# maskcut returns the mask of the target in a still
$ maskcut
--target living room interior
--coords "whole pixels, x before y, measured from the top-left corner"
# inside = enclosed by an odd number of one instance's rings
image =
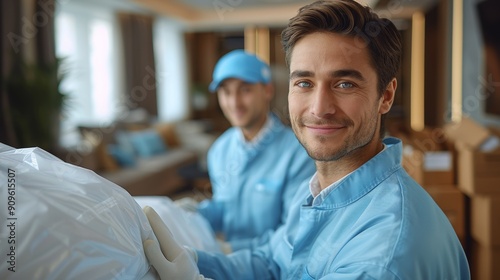
[[[82,1],[60,0],[11,0],[0,3],[1,57],[0,142],[16,148],[41,147],[69,163],[90,169],[124,188],[133,195],[210,196],[210,182],[206,172],[206,153],[214,140],[230,126],[218,106],[216,96],[208,91],[214,65],[221,56],[234,49],[244,49],[254,53],[270,64],[276,93],[272,110],[287,124],[288,72],[280,42],[281,30],[300,7],[313,1],[255,0],[136,0]],[[500,197],[500,150],[480,151],[476,143],[500,137],[500,65],[499,4],[493,0],[368,0],[361,1],[395,22],[404,40],[404,50],[395,103],[387,119],[387,134],[402,138],[407,147],[406,168],[444,207],[470,257],[475,279],[494,279],[500,275],[500,253],[498,227],[500,216],[484,221],[495,209],[483,206]],[[475,157],[465,163],[465,152],[487,154],[488,180],[480,181],[481,174],[464,175],[480,160]],[[440,161],[447,168],[434,170],[426,165],[427,161]],[[486,182],[492,187],[482,189],[477,182]]]

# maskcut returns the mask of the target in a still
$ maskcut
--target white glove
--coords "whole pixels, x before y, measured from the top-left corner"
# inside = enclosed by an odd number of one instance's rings
[[[197,212],[198,202],[195,200],[189,197],[185,197],[174,201],[175,204],[179,207],[187,211],[192,212]]]
[[[188,250],[177,243],[173,237],[173,235],[153,208],[147,206],[143,208],[143,210],[147,217],[155,235],[160,243],[150,239],[144,241],[143,244],[145,253],[150,263],[156,270],[162,280],[194,280],[205,279],[199,272],[196,262],[197,256],[195,251],[190,249]]]

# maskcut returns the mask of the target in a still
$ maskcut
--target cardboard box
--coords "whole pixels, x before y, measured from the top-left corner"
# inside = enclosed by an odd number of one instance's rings
[[[437,128],[425,127],[423,130],[419,131],[412,130],[408,133],[411,140],[411,145],[417,149],[421,151],[427,152],[434,151],[443,151],[447,150],[448,144],[448,139],[444,132],[442,128]]]
[[[453,154],[449,151],[428,151],[426,152],[417,150],[410,146],[405,146],[403,153],[403,166],[410,176],[418,183],[423,186],[440,185],[450,185],[454,184]]]
[[[500,195],[500,151],[495,151],[486,153],[484,152],[468,149],[458,142],[457,147],[458,150],[457,169],[458,176],[457,181],[460,189],[461,189],[470,196],[479,195]]]
[[[474,240],[475,240],[482,245],[487,246],[495,246],[500,248],[500,195],[496,196],[477,196],[471,197],[470,203],[471,221],[470,220],[471,228],[471,234]]]
[[[448,125],[444,128],[446,133],[455,143],[457,150],[457,179],[459,188],[467,194],[471,196],[475,195],[500,194],[500,141],[496,129],[488,129],[465,117],[461,123]]]
[[[438,128],[431,128],[427,127],[421,131],[410,131],[403,145],[403,166],[409,174],[422,186],[431,185],[450,185],[455,184],[454,160],[453,152],[447,149],[447,141],[442,129]]]
[[[448,218],[454,229],[457,235],[462,242],[466,239],[465,220],[465,195],[454,185],[434,185],[425,187],[427,191],[445,214]]]
[[[491,135],[488,129],[482,126],[471,119],[466,117],[463,117],[460,123],[454,123],[446,125],[444,128],[445,133],[447,137],[455,142],[461,142],[473,149],[477,148],[491,136]]]
[[[476,242],[473,242],[471,250],[471,256],[469,261],[470,265],[471,274],[471,278],[477,280],[495,280],[500,279],[500,248],[496,247],[490,247],[480,244]]]

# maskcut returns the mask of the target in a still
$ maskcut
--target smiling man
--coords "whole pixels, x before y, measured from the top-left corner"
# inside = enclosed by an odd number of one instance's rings
[[[318,184],[314,191],[318,192],[353,171],[380,152],[385,147],[381,141],[381,116],[389,111],[393,102],[397,83],[394,77],[388,83],[379,80],[370,55],[369,48],[365,46],[357,47],[356,38],[338,33],[315,32],[298,41],[293,48],[293,53],[290,58],[290,83],[289,104],[292,126],[296,135],[311,157],[316,160]],[[380,93],[377,86],[381,82],[387,86]],[[351,52],[343,52],[344,46],[352,46]]]
[[[406,173],[401,164],[402,144],[398,138],[384,138],[383,119],[392,106],[397,85],[396,74],[399,67],[402,47],[400,36],[395,26],[389,20],[379,18],[371,9],[351,0],[317,1],[300,9],[298,15],[292,18],[282,34],[282,41],[290,71],[289,107],[292,127],[297,137],[317,166],[317,173],[296,194],[286,224],[275,232],[270,241],[252,252],[244,250],[226,257],[201,251],[191,252],[198,265],[189,271],[198,270],[203,276],[218,279],[470,279],[468,263],[460,242],[448,219],[426,191]],[[166,267],[176,262],[173,256],[164,257],[157,247],[149,245],[145,251],[154,267]],[[157,223],[151,218],[154,231],[162,235]],[[154,212],[149,209],[146,216],[154,218]],[[169,242],[161,242],[164,250]]]

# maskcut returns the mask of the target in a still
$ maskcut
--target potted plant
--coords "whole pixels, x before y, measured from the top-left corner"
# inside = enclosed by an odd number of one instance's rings
[[[66,95],[60,91],[60,84],[66,74],[59,70],[63,59],[56,59],[53,63],[48,65],[36,64],[30,64],[23,62],[16,63],[7,79],[4,82],[6,92],[9,106],[10,118],[17,143],[13,144],[19,148],[26,147],[38,147],[53,152],[58,148],[59,126],[62,111],[65,105]]]

